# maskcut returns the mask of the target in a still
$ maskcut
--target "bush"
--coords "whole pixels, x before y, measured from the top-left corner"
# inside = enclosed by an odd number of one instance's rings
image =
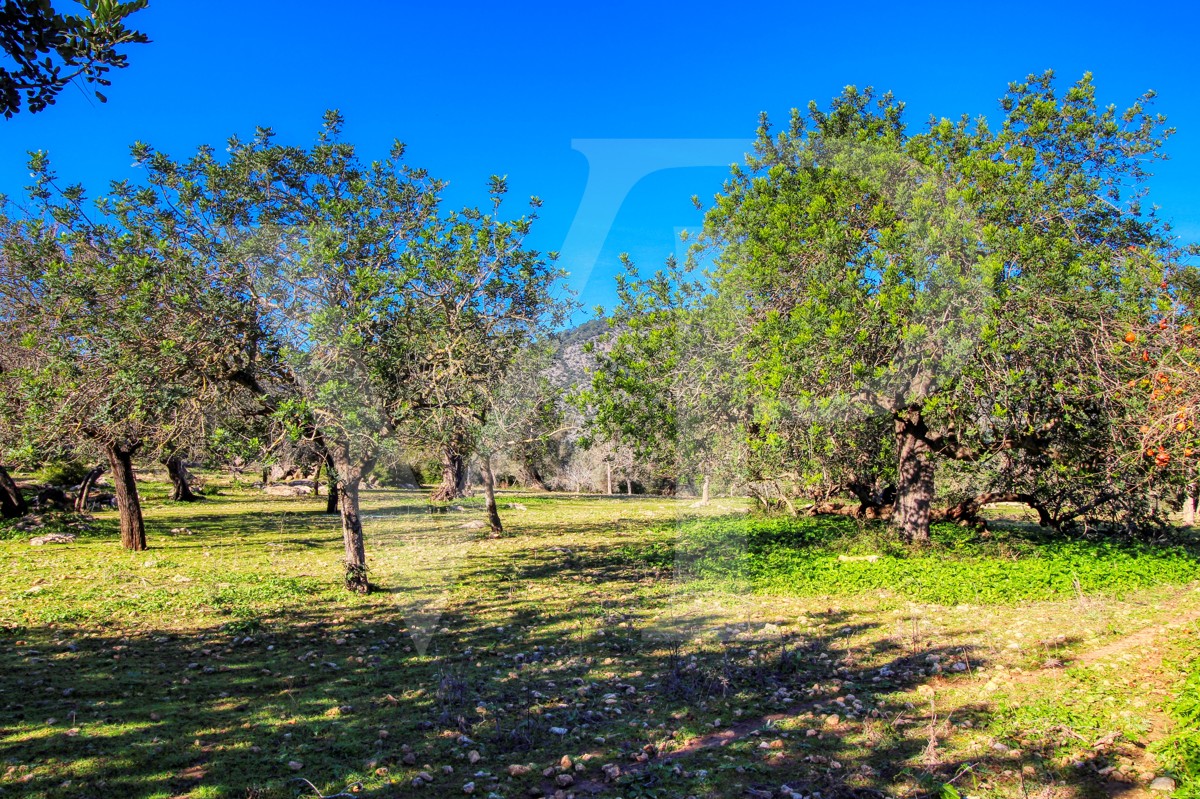
[[[93,467],[81,462],[70,461],[66,462],[57,462],[44,465],[35,475],[37,480],[48,485],[59,486],[75,486],[80,484],[84,478]]]

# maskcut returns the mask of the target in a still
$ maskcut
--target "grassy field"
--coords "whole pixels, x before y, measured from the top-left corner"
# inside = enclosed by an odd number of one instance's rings
[[[1180,781],[1180,796],[1194,797],[1196,764],[1194,655],[1200,624],[1200,562],[1194,548],[1041,539],[1019,524],[999,525],[984,537],[958,528],[938,529],[932,548],[909,553],[879,528],[848,521],[759,519],[739,500],[719,500],[702,510],[681,499],[501,495],[507,535],[487,538],[478,499],[432,514],[419,491],[365,491],[364,510],[374,594],[358,598],[339,589],[340,529],[320,500],[272,498],[213,479],[219,493],[197,504],[169,504],[162,484],[145,484],[150,551],[132,554],[118,548],[113,512],[103,512],[75,544],[32,547],[25,532],[0,527],[0,796],[51,797],[538,796],[672,797],[871,796],[1136,797],[1169,769]]]

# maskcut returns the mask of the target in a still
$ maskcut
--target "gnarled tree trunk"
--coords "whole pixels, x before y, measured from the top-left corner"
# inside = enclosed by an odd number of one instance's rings
[[[542,491],[548,491],[550,490],[535,462],[531,459],[525,459],[520,466],[523,473],[523,482],[527,488]]]
[[[978,515],[985,505],[1001,502],[1023,503],[1038,513],[1040,527],[1057,527],[1056,523],[1048,509],[1031,494],[1021,493],[988,492],[963,501],[944,510],[933,514],[934,519],[944,521],[979,522]]]
[[[442,470],[442,481],[438,488],[431,497],[431,501],[447,501],[465,496],[467,481],[467,460],[461,452],[451,449],[446,449],[443,453],[441,458]]]
[[[21,492],[4,467],[0,465],[0,515],[4,518],[17,518],[25,515],[28,511],[28,507]]]
[[[147,549],[144,523],[132,463],[132,458],[139,445],[124,447],[116,444],[108,444],[105,450],[113,476],[115,494],[118,508],[122,546],[129,550],[141,551]]]
[[[170,455],[165,462],[172,485],[170,496],[171,501],[188,502],[197,501],[198,497],[193,493],[190,487],[190,475],[182,458],[177,455]]]
[[[75,501],[74,508],[77,513],[83,513],[87,511],[89,496],[100,475],[104,472],[104,465],[98,465],[86,474],[80,486],[78,494]]]
[[[929,538],[932,505],[934,497],[934,465],[926,438],[926,428],[919,411],[912,410],[896,415],[895,430],[898,458],[896,497],[892,521],[906,541],[917,543],[927,542]]]
[[[503,527],[498,512],[495,496],[495,485],[494,476],[491,465],[490,454],[485,454],[481,460],[481,467],[489,525],[492,532],[496,534],[503,534]]]
[[[702,482],[702,491],[700,501],[702,505],[707,505],[710,501],[710,477],[707,473],[703,475]]]

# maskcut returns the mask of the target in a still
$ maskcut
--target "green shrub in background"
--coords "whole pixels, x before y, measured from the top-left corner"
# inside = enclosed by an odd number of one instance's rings
[[[78,486],[94,465],[75,461],[63,461],[43,465],[36,473],[35,477],[39,482],[55,486]]]

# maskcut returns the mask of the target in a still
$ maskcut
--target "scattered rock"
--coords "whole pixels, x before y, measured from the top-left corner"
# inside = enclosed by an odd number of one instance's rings
[[[514,777],[527,775],[531,772],[531,768],[525,765],[517,764],[513,764],[507,767],[507,772],[509,775]]]
[[[303,767],[303,763],[299,761],[294,760],[287,763],[288,768],[294,771],[300,771]]]
[[[271,484],[264,487],[263,492],[270,496],[291,497],[305,496],[311,493],[308,488],[301,486],[295,486],[288,484]]]
[[[474,765],[482,759],[482,755],[476,750],[470,750],[467,755],[467,759],[470,764]]]
[[[35,546],[40,546],[48,544],[67,544],[75,542],[77,538],[77,535],[66,533],[54,533],[46,535],[38,536],[30,539],[30,545]]]
[[[1170,777],[1162,776],[1158,776],[1149,785],[1150,790],[1165,792],[1173,792],[1176,788],[1176,781]]]
[[[462,787],[462,791],[467,794],[473,793],[476,787],[474,782],[466,782]]]

